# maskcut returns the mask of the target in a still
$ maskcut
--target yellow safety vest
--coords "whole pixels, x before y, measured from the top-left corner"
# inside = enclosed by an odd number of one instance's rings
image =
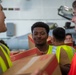
[[[10,52],[9,48],[7,48],[4,44],[0,44],[0,50],[3,50],[0,52],[3,52],[4,56],[5,56],[9,67],[13,66],[12,65],[12,63],[10,57]],[[4,61],[1,55],[0,56],[0,66],[3,72],[4,72],[8,69],[5,62]],[[5,52],[5,50],[6,50],[6,51]]]
[[[74,54],[74,51],[72,47],[65,45],[60,45],[62,46],[57,46],[56,51],[56,56],[59,64],[60,62],[60,49],[63,48],[66,52],[70,61],[70,63],[72,59]],[[49,46],[49,50],[48,50],[47,54],[51,54],[52,52],[52,50],[53,46]]]

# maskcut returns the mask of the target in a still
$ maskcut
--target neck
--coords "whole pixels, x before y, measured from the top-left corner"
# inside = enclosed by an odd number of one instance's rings
[[[46,42],[46,44],[42,45],[44,46],[40,45],[42,46],[36,45],[36,46],[39,50],[45,53],[48,51],[49,46]]]
[[[56,46],[64,45],[64,42],[56,42],[55,45]]]

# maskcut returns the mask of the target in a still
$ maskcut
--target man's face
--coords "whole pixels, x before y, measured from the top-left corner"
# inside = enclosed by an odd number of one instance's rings
[[[65,38],[65,43],[72,43],[73,42],[73,38],[69,35],[68,34]]]
[[[36,27],[36,29],[35,27],[32,34],[33,40],[34,38],[35,45],[41,46],[45,44],[47,40],[48,36],[47,32],[46,32],[45,28],[40,27]]]
[[[76,9],[73,9],[73,14],[72,23],[73,21],[76,25]]]
[[[0,32],[5,32],[7,30],[5,25],[5,21],[4,23],[6,17],[5,16],[4,12],[3,14],[3,9],[1,5],[0,6]]]

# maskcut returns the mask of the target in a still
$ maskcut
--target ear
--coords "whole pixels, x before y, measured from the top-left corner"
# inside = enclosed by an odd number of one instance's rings
[[[73,38],[72,39],[73,41]]]
[[[33,38],[33,33],[31,33],[31,37]]]
[[[52,40],[55,42],[57,40],[53,37],[52,36]]]
[[[49,34],[47,34],[47,39],[49,36]]]

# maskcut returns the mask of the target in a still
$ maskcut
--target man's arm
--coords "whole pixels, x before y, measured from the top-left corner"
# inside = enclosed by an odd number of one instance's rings
[[[68,75],[68,73],[70,69],[70,64],[62,65],[60,63],[60,67],[62,74],[63,75]]]

